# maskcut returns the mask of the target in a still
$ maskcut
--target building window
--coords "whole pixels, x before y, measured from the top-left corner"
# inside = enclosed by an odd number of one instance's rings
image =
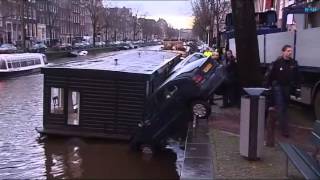
[[[68,96],[68,119],[67,124],[70,125],[79,125],[79,121],[80,107],[80,93],[76,91],[69,91]]]
[[[49,111],[53,114],[64,114],[64,89],[62,88],[58,88],[52,87],[51,90],[51,111]]]

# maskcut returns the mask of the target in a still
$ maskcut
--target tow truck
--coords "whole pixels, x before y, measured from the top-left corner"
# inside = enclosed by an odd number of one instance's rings
[[[299,69],[302,81],[301,87],[299,90],[301,95],[296,98],[295,96],[291,96],[291,100],[299,102],[313,107],[316,118],[320,120],[320,45],[320,27],[315,27],[304,29],[299,29],[288,32],[287,25],[288,14],[306,14],[320,17],[320,2],[314,2],[312,3],[299,3],[293,4],[283,9],[282,25],[280,29],[275,26],[277,19],[276,11],[268,11],[261,13],[256,13],[256,19],[262,19],[264,23],[257,24],[257,36],[259,47],[260,62],[263,70],[280,55],[282,46],[288,44],[292,46],[294,50],[294,57],[299,63]],[[236,49],[232,19],[232,15],[228,14],[226,18],[226,33],[224,31],[227,47],[236,53]]]

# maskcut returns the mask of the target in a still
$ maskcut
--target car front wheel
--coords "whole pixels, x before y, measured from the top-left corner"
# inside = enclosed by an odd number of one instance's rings
[[[193,102],[192,101],[191,108],[193,115],[197,116],[199,118],[208,118],[210,116],[211,112],[211,106],[205,101],[201,100],[197,100]]]

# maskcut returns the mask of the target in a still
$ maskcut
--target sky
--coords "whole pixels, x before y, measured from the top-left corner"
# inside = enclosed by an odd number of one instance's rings
[[[167,21],[173,27],[178,29],[182,28],[186,28],[191,29],[193,20],[192,11],[191,0],[129,0],[125,1],[115,0],[105,0],[105,4],[110,7],[124,7],[131,8],[134,14],[138,12],[138,16],[146,15],[146,18],[151,18],[157,20],[161,17]]]

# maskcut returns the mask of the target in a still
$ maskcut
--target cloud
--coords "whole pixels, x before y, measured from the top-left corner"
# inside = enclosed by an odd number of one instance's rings
[[[193,21],[194,17],[190,16],[168,16],[164,15],[166,16],[147,16],[147,18],[149,18],[157,20],[160,18],[162,18],[166,20],[168,24],[175,28],[180,29],[191,29],[193,24]]]
[[[123,7],[132,8],[133,12],[137,12],[141,15],[144,15],[148,17],[152,17],[153,19],[157,19],[160,17],[164,19],[175,28],[190,28],[192,25],[192,9],[190,0],[171,0],[173,1],[167,0],[158,1],[150,0],[132,0],[126,1],[110,0],[104,2],[110,7]]]

